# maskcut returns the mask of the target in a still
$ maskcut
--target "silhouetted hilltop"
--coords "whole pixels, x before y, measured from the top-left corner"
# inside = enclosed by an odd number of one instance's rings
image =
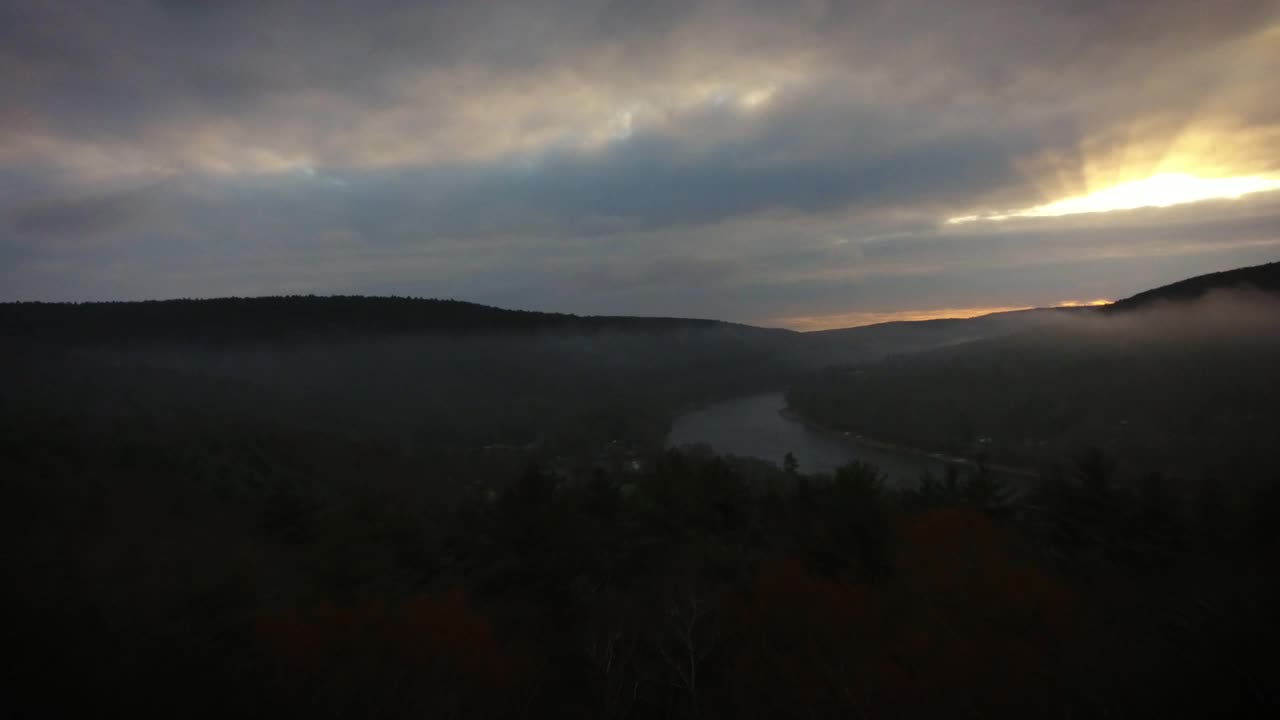
[[[1105,311],[1128,311],[1163,301],[1172,302],[1184,302],[1198,299],[1215,290],[1234,289],[1253,289],[1273,293],[1280,293],[1280,261],[1197,276],[1139,293],[1106,306]]]
[[[1271,472],[1274,438],[1280,423],[1280,389],[1274,369],[1280,365],[1280,296],[1273,292],[1280,264],[1273,264],[1195,278],[1129,298],[1120,309],[1142,309],[1139,313],[1083,308],[1059,315],[1056,321],[892,357],[832,367],[792,383],[787,399],[793,411],[832,429],[955,454],[979,453],[1013,464],[1063,463],[1088,448],[1099,448],[1142,471],[1226,474],[1236,482],[1253,481]]]
[[[35,412],[141,414],[163,420],[200,414],[238,423],[274,422],[284,427],[312,427],[318,418],[346,418],[340,425],[378,426],[377,436],[402,438],[407,446],[465,448],[497,443],[523,445],[541,439],[547,447],[578,451],[615,440],[659,445],[676,410],[687,405],[785,385],[792,371],[783,347],[795,333],[708,320],[630,317],[595,317],[508,310],[460,301],[390,297],[296,296],[101,303],[13,303],[0,305],[0,374],[7,379],[0,401]]]
[[[511,311],[460,302],[395,298],[294,297],[129,303],[0,305],[0,540],[8,551],[10,680],[0,708],[90,701],[117,714],[229,717],[688,718],[983,717],[1265,717],[1280,607],[1280,506],[1274,449],[1280,418],[1280,296],[1229,291],[1125,314],[1063,308],[805,334],[698,320],[592,317]],[[975,459],[902,484],[865,461],[814,474],[790,451],[773,462],[665,447],[672,418],[686,407],[789,385],[790,408],[827,429]],[[858,362],[805,374],[799,367],[851,356]],[[1005,464],[1042,470],[1039,478],[1004,473]]]
[[[400,297],[310,296],[244,297],[128,302],[48,303],[36,302],[0,304],[0,334],[31,339],[92,342],[142,340],[159,340],[207,342],[342,337],[416,333],[483,334],[553,330],[580,333],[608,331],[646,332],[744,327],[713,320],[667,318],[588,316],[504,309],[462,301]]]
[[[1072,317],[1089,312],[1090,308],[1066,307],[1062,308],[1042,308],[994,313],[971,318],[944,319],[888,322],[856,327],[802,333],[801,344],[812,366],[870,361],[893,355],[918,353],[1032,329],[1058,327]]]

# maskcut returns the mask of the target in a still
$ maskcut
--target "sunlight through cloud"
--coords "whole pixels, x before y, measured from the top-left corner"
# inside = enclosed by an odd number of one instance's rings
[[[1017,211],[991,214],[975,214],[950,218],[947,223],[954,224],[985,220],[1001,220],[1023,217],[1056,217],[1075,214],[1096,213],[1152,207],[1162,207],[1218,199],[1236,199],[1245,195],[1262,192],[1280,190],[1280,178],[1267,176],[1246,176],[1222,178],[1204,178],[1182,173],[1162,173],[1145,179],[1123,183],[1095,192]]]

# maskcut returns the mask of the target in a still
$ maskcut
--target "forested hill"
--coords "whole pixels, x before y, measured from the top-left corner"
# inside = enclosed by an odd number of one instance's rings
[[[459,335],[551,331],[590,334],[608,331],[647,332],[729,329],[745,331],[783,333],[713,320],[614,316],[588,316],[503,309],[464,301],[399,297],[307,296],[195,299],[129,302],[51,303],[29,302],[0,304],[0,336],[70,342],[149,340],[204,342],[349,337],[427,333]]]
[[[549,450],[586,453],[614,440],[648,446],[661,444],[672,416],[683,406],[783,386],[793,370],[785,345],[796,333],[707,320],[586,316],[508,310],[460,301],[404,298],[295,296],[75,304],[15,303],[0,305],[0,404],[27,414],[164,417],[170,423],[198,412],[230,425],[313,427],[323,417],[329,426],[378,438],[396,437],[413,446],[472,448],[496,443],[524,445],[541,438]]]
[[[1264,279],[1277,264],[1188,281],[1202,295],[1193,299],[1190,290],[1159,289],[1135,298],[1134,312],[1103,312],[1090,308],[1061,316],[1061,322],[910,354],[829,368],[793,383],[787,397],[793,411],[833,429],[955,454],[983,454],[1000,462],[1027,466],[1060,465],[1090,448],[1101,449],[1134,470],[1230,477],[1236,482],[1274,477],[1274,438],[1280,430],[1280,387],[1275,369],[1280,366],[1280,296],[1247,279]]]
[[[1201,275],[1142,292],[1109,305],[1104,310],[1110,312],[1134,310],[1160,302],[1184,302],[1199,299],[1213,291],[1232,289],[1252,289],[1269,293],[1280,293],[1280,261],[1260,265]]]
[[[803,334],[802,346],[813,366],[871,361],[891,355],[917,353],[987,338],[998,337],[1031,329],[1059,327],[1076,316],[1092,313],[1093,308],[1063,307],[1000,312],[971,318],[963,318],[889,322],[857,327],[807,332]]]

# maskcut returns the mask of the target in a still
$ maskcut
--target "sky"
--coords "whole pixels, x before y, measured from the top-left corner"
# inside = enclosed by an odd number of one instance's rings
[[[0,300],[100,300],[328,293],[447,297],[516,308],[579,313],[710,317],[770,326],[812,329],[1119,298],[1183,277],[1280,259],[1280,2],[1270,0],[978,0],[549,2],[245,0],[0,0]]]

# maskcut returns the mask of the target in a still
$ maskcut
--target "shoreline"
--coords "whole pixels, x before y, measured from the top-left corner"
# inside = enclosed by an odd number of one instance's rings
[[[778,414],[785,419],[798,423],[813,431],[841,441],[848,445],[859,446],[892,452],[919,456],[950,464],[957,464],[971,467],[976,466],[976,462],[969,458],[956,456],[912,446],[904,445],[862,436],[855,437],[830,428],[797,413],[788,406],[778,409]],[[991,470],[1004,474],[1026,478],[1037,478],[1041,475],[1030,468],[991,463],[987,465]]]

